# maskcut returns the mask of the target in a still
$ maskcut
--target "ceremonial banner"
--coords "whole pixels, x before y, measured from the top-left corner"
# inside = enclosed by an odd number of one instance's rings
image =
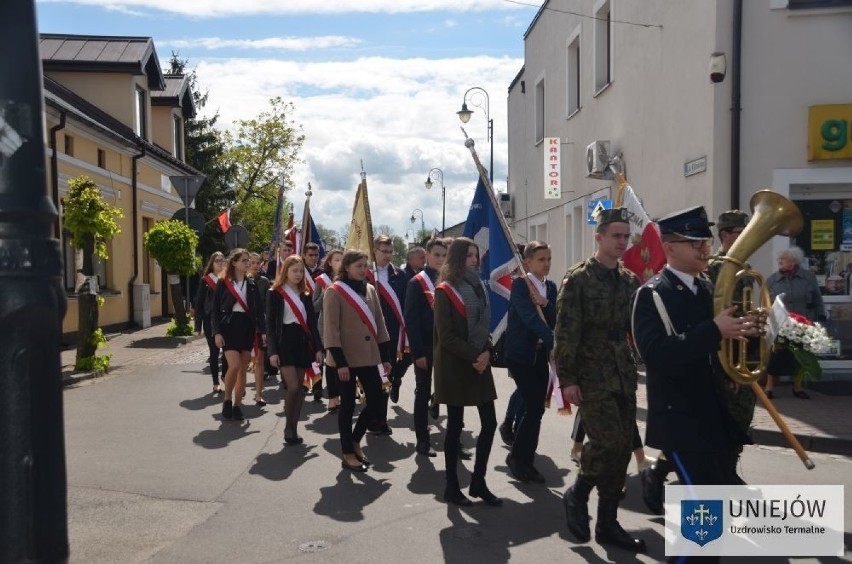
[[[308,196],[305,203],[302,221],[301,239],[302,245],[298,250],[299,254],[304,254],[304,246],[311,242],[316,243],[319,247],[319,259],[322,260],[326,253],[322,240],[321,240],[316,226],[312,218],[310,210],[310,196]]]
[[[367,253],[369,258],[368,261],[373,263],[373,236],[370,209],[368,199],[366,177],[362,174],[362,181],[359,185],[356,193],[349,233],[348,233],[346,245],[347,250],[359,250]]]
[[[279,189],[274,216],[274,222],[270,250],[275,251],[282,238],[283,227],[282,216],[284,212],[284,192],[283,187]]]
[[[666,258],[662,247],[662,243],[658,227],[650,219],[631,186],[626,184],[623,193],[623,206],[627,209],[630,222],[631,237],[629,246],[623,257],[625,267],[634,272],[642,283],[660,271],[666,263]]]

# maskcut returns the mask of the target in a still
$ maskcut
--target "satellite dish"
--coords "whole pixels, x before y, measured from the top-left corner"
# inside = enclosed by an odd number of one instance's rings
[[[174,213],[171,219],[187,223],[187,215],[188,217],[188,226],[199,236],[204,230],[206,223],[204,216],[197,210],[192,208],[182,208]]]
[[[224,236],[225,241],[229,248],[229,249],[244,248],[248,246],[249,241],[247,229],[240,225],[232,225]]]

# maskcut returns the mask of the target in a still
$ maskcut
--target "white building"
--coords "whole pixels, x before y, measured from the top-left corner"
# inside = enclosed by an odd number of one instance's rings
[[[794,240],[806,252],[821,281],[831,278],[824,296],[831,309],[831,332],[841,340],[841,358],[852,358],[852,300],[848,281],[852,266],[852,0],[815,1],[799,0],[682,0],[546,0],[525,34],[525,65],[508,89],[509,185],[513,227],[519,242],[539,238],[551,243],[554,255],[552,275],[556,279],[572,264],[589,255],[594,249],[593,227],[586,223],[588,201],[616,197],[615,181],[587,176],[587,146],[597,140],[610,141],[610,152],[623,154],[627,178],[653,218],[688,206],[703,205],[713,217],[730,208],[748,209],[753,192],[768,187],[796,202],[805,215],[805,231]],[[545,199],[547,139],[558,138],[561,191],[559,199]],[[774,255],[791,241],[777,236],[750,259],[752,264],[767,275],[774,270]],[[715,83],[710,80],[710,59],[726,61],[724,78]]]

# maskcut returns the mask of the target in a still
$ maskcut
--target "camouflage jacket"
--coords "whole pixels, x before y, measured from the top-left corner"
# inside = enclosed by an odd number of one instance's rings
[[[720,248],[710,259],[707,270],[707,274],[714,287],[716,286],[719,273],[722,267],[727,261],[724,260],[725,252]],[[750,277],[743,277],[737,284],[734,290],[733,297],[733,303],[730,305],[737,305],[739,309],[735,314],[737,316],[743,315],[742,311],[743,291],[745,287],[754,287],[754,279]],[[755,301],[759,300],[759,294],[755,293],[754,298]],[[751,269],[749,264],[745,263],[746,268]]]
[[[571,267],[563,279],[557,302],[557,315],[555,355],[560,386],[580,385],[584,400],[601,399],[615,393],[635,394],[637,383],[637,372],[634,357],[628,341],[632,301],[633,296],[640,286],[637,277],[620,263],[616,269],[609,269],[593,257]]]

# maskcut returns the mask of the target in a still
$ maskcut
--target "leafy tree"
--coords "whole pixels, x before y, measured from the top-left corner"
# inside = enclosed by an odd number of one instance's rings
[[[393,257],[393,263],[398,266],[404,265],[407,260],[407,251],[408,249],[406,241],[401,237],[395,234],[391,234],[392,243],[394,252]]]
[[[192,229],[182,222],[177,220],[157,222],[144,236],[144,245],[150,254],[168,274],[168,279],[175,311],[175,324],[179,327],[177,334],[191,334],[179,274],[187,275],[195,273],[201,266],[200,258],[196,254],[198,243],[198,237]]]
[[[64,226],[71,234],[71,243],[74,247],[82,250],[82,264],[77,271],[86,279],[77,287],[78,299],[78,323],[77,346],[75,367],[80,370],[107,368],[109,364],[109,357],[100,357],[105,360],[99,361],[95,359],[96,350],[105,339],[98,327],[99,319],[99,306],[102,300],[98,295],[97,281],[94,275],[93,257],[96,255],[103,259],[108,259],[106,242],[121,232],[117,220],[123,217],[121,210],[110,205],[104,200],[97,185],[89,177],[81,176],[69,181],[69,193],[64,202]]]
[[[339,236],[337,232],[331,229],[326,228],[317,222],[316,227],[323,244],[327,250],[338,248],[342,248]]]

